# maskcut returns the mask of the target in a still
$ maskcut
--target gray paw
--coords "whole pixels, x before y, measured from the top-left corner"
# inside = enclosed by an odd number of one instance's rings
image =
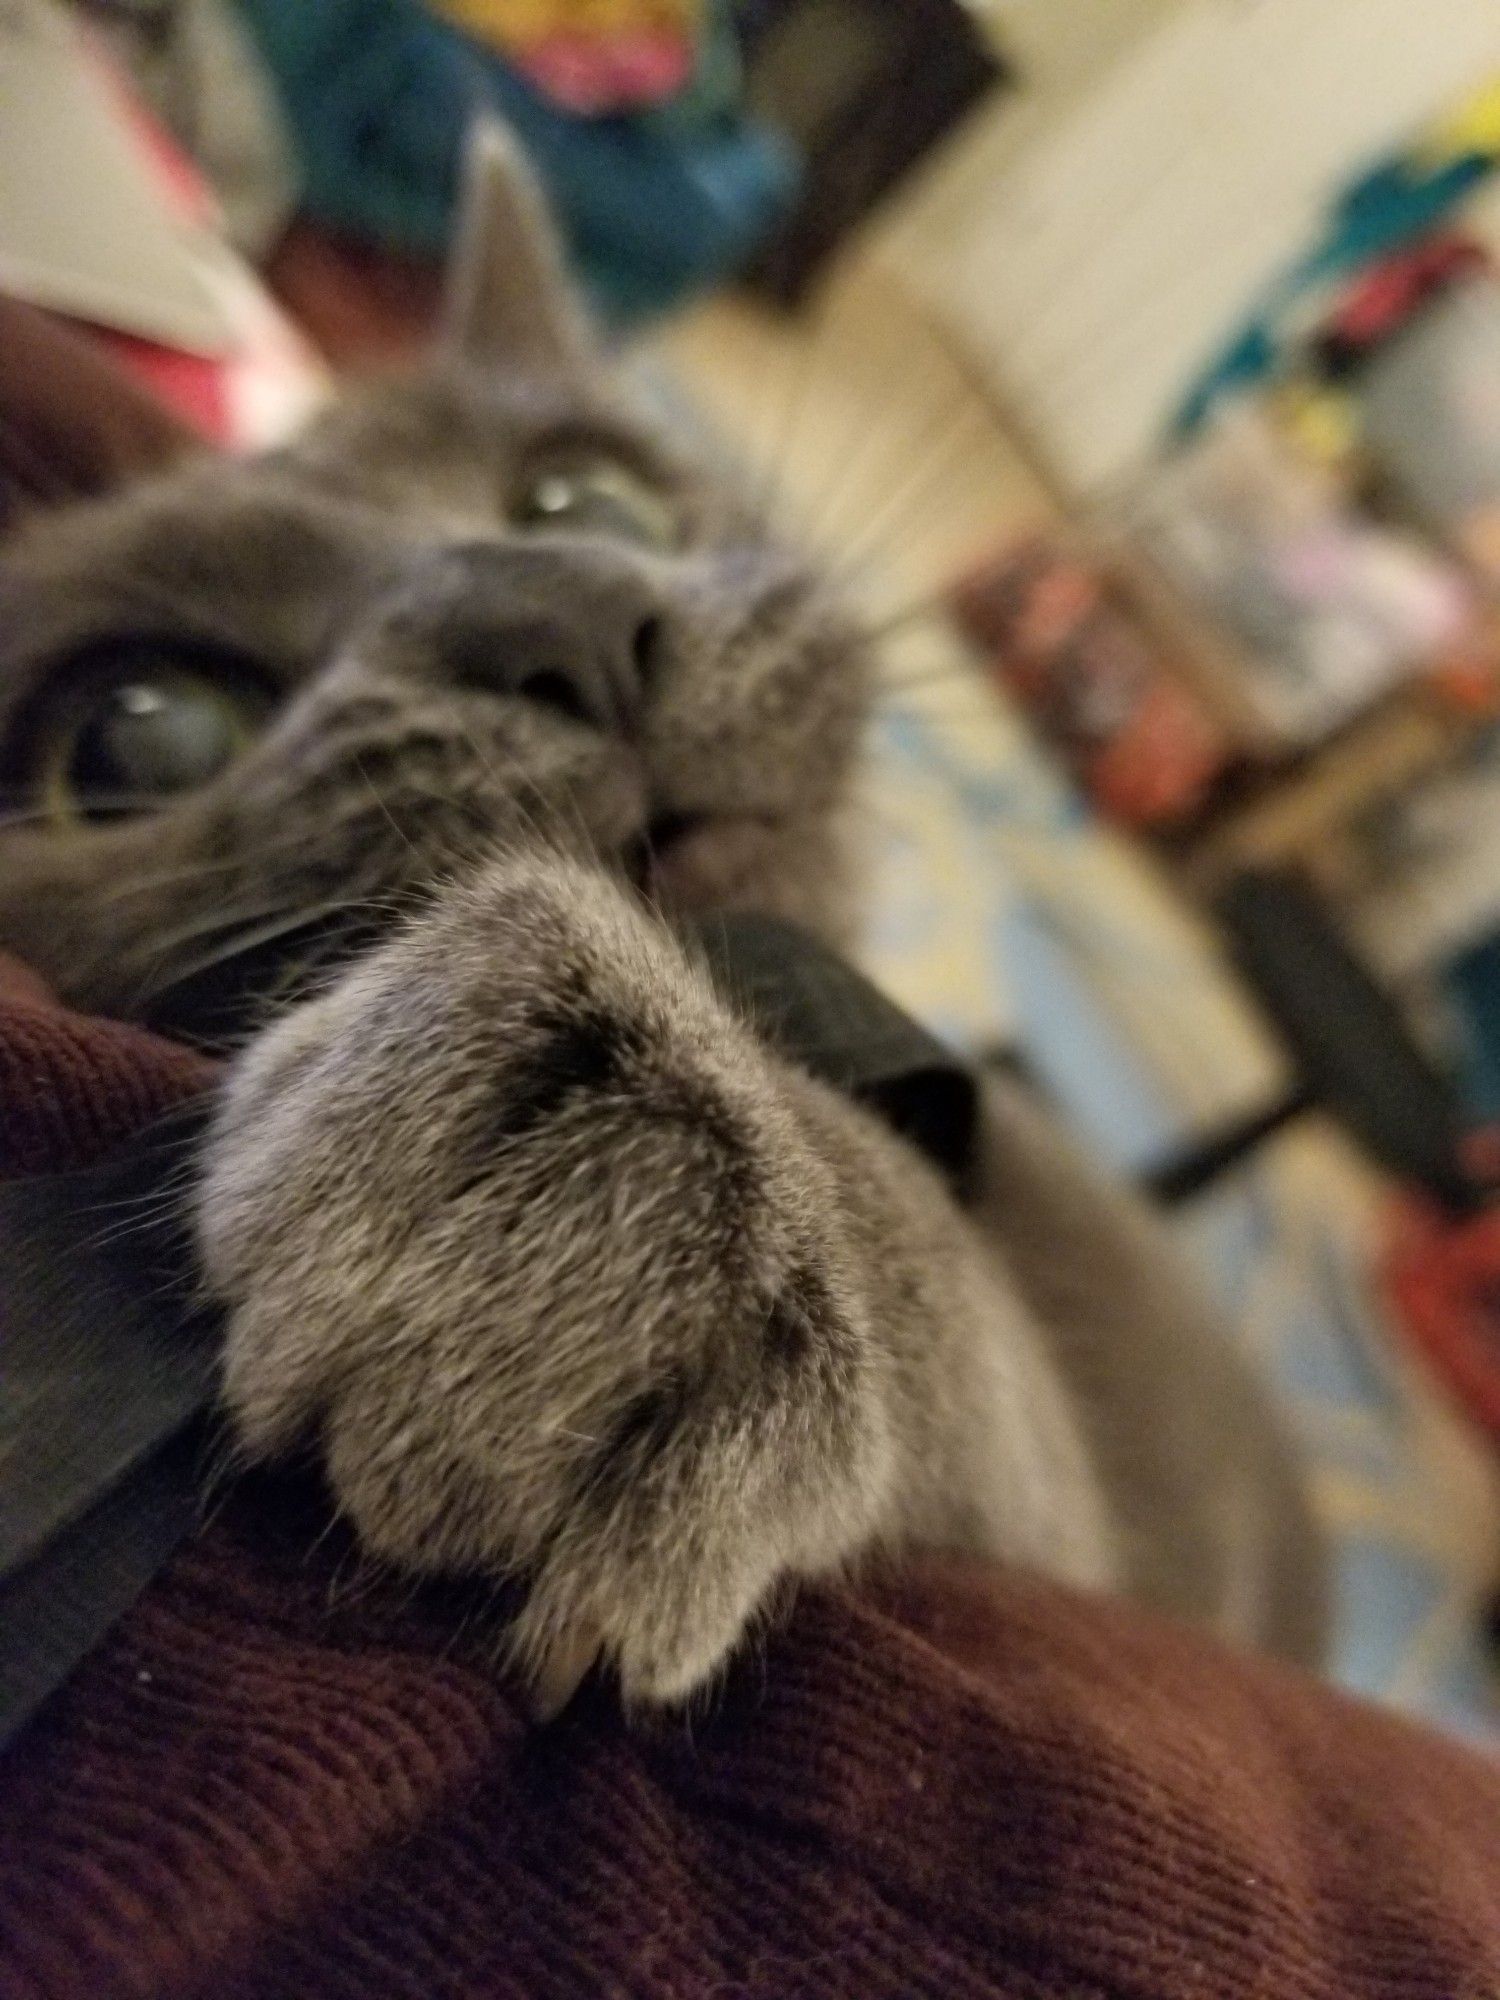
[[[778,1578],[833,1566],[869,1537],[888,1480],[890,1453],[879,1372],[840,1241],[837,1198],[765,1056],[705,990],[669,938],[605,879],[558,861],[499,864],[264,1036],[239,1064],[208,1153],[199,1224],[208,1277],[230,1308],[224,1396],[241,1439],[259,1454],[316,1431],[338,1499],[369,1549],[419,1570],[476,1569],[523,1577],[529,1590],[514,1641],[548,1707],[598,1655],[613,1663],[628,1699],[675,1700],[718,1668]]]

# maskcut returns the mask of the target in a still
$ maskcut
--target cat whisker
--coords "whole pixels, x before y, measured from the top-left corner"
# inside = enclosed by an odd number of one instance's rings
[[[175,1214],[182,1213],[186,1190],[182,1188],[171,1195],[151,1201],[142,1198],[136,1211],[106,1228],[90,1239],[90,1248],[103,1249],[156,1227]]]
[[[455,724],[463,740],[494,786],[497,796],[504,796],[508,807],[516,811],[526,829],[540,841],[545,838],[539,818],[528,806],[526,795],[530,782],[523,762],[518,758],[511,758],[510,784],[506,783],[491,753],[483,747],[470,727],[456,698],[452,702]],[[581,815],[575,801],[570,796],[568,803],[570,808]]]
[[[909,601],[883,617],[866,631],[866,641],[877,645],[894,636],[926,621],[946,617],[952,588],[946,582]]]
[[[205,882],[228,875],[247,873],[246,856],[242,853],[215,860],[198,860],[179,867],[130,876],[102,892],[103,900],[111,902],[168,888]],[[305,859],[307,847],[305,836],[300,834],[279,838],[262,838],[258,834],[251,845],[258,879],[282,856],[292,854]]]
[[[91,793],[89,800],[90,813],[95,815],[138,814],[159,808],[162,802],[158,793],[120,791],[111,793]],[[36,824],[68,825],[67,820],[61,820],[57,806],[33,804],[0,812],[0,831]]]
[[[283,915],[287,907],[285,897],[280,896],[255,904],[237,905],[232,917],[227,918],[222,910],[216,909],[204,913],[194,920],[185,921],[170,933],[171,940],[170,949],[174,951],[203,937],[210,937],[222,933],[227,924],[240,925]]]
[[[894,532],[904,532],[909,512],[917,509],[940,479],[948,475],[961,445],[969,441],[970,435],[988,427],[988,414],[966,407],[959,409],[904,479],[898,482],[884,503],[876,509],[861,533],[849,545],[848,556],[857,563],[889,553],[889,536]]]
[[[174,1199],[178,1198],[191,1177],[191,1168],[181,1164],[164,1175],[159,1184],[144,1194],[133,1194],[116,1199],[89,1203],[80,1208],[79,1213],[106,1214],[120,1210],[137,1211],[144,1206],[156,1203],[166,1206]]]
[[[988,688],[991,683],[979,664],[964,660],[955,660],[940,663],[924,669],[915,669],[904,675],[894,675],[878,684],[875,694],[878,711],[888,712],[890,708],[889,698],[907,696],[924,690],[952,685]]]
[[[822,379],[822,366],[836,313],[838,286],[827,282],[819,298],[800,355],[800,367],[795,364],[791,383],[761,468],[759,487],[761,501],[767,513],[781,511],[786,501],[785,484],[792,460],[793,448],[815,384]]]
[[[110,885],[101,891],[101,901],[106,904],[113,904],[141,895],[153,894],[165,889],[206,882],[245,871],[245,860],[241,855],[233,858],[210,862],[202,861],[176,868],[129,876],[122,881]],[[257,853],[264,854],[269,850],[262,848]]]
[[[148,1005],[169,987],[200,976],[240,954],[258,948],[320,920],[357,910],[362,899],[343,897],[288,909],[285,905],[268,921],[257,923],[237,913],[218,927],[219,946],[184,963],[171,963],[165,977],[160,976],[164,961],[170,960],[183,942],[190,942],[204,934],[204,927],[199,923],[155,941],[154,957],[158,976],[141,984],[132,1001],[137,1009]]]
[[[876,424],[855,452],[836,466],[834,478],[811,500],[808,517],[809,532],[817,539],[836,543],[846,499],[867,485],[870,475],[893,449],[890,428]],[[930,414],[922,413],[913,421],[909,410],[901,442],[910,444],[949,430],[966,401],[966,391],[951,384]],[[883,410],[895,403],[899,408],[901,399],[894,394],[898,386],[894,367],[884,393],[876,399],[876,407]],[[908,364],[903,353],[896,365],[903,368]]]
[[[784,410],[777,447],[769,465],[773,492],[779,499],[790,470],[794,442],[803,434],[813,386],[822,382],[822,366],[833,328],[844,306],[852,303],[851,323],[864,323],[865,317],[858,297],[850,299],[850,264],[845,261],[822,279],[813,310],[813,321],[804,351],[802,371]],[[888,149],[908,114],[902,92],[888,92],[878,118],[865,135],[874,157]]]
[[[352,761],[357,772],[369,791],[380,811],[399,839],[412,855],[416,856],[419,852],[415,844],[397,821],[359,756],[355,754]]]
[[[164,985],[200,976],[225,960],[328,917],[346,916],[352,919],[373,916],[386,917],[392,930],[413,916],[427,902],[428,888],[442,886],[435,882],[418,892],[397,888],[392,891],[345,897],[302,907],[282,925],[269,927],[264,933],[235,937],[224,950],[174,974]],[[292,1000],[305,997],[316,975],[342,963],[343,947],[338,938],[329,938],[279,968],[276,986],[259,996],[262,1015],[256,1026],[268,1026],[276,1011]]]

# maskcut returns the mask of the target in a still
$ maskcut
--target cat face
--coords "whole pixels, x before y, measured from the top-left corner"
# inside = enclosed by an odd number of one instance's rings
[[[37,525],[0,557],[0,785],[16,817],[0,824],[0,942],[30,958],[78,1003],[153,1019],[159,995],[197,967],[314,913],[381,921],[503,846],[544,841],[624,873],[669,910],[753,906],[839,932],[848,913],[839,816],[866,703],[864,647],[815,579],[767,536],[757,515],[603,358],[576,313],[528,187],[504,146],[488,134],[475,149],[444,352],[414,380],[349,392],[292,444],[253,461],[204,461]]]

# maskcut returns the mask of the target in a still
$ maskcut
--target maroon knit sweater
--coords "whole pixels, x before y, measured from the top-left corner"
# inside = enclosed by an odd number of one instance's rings
[[[865,1588],[811,1591],[695,1718],[631,1732],[601,1686],[548,1730],[529,1728],[491,1663],[484,1620],[364,1579],[307,1495],[271,1483],[238,1491],[48,1707],[0,1768],[0,1996],[407,2000],[836,2000],[1495,2000],[1500,1993],[1500,1772],[1438,1738],[1170,1626],[1021,1578],[937,1563]],[[93,1161],[152,1114],[204,1085],[206,1065],[139,1032],[66,1015],[0,979],[0,1172]]]

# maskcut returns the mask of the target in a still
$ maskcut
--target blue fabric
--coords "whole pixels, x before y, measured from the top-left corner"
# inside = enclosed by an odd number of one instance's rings
[[[538,166],[571,243],[583,281],[605,318],[620,324],[657,311],[739,267],[781,212],[797,184],[797,162],[781,140],[745,120],[736,109],[737,73],[723,43],[711,37],[698,82],[673,104],[638,116],[582,120],[559,111],[492,52],[405,0],[236,0],[278,88],[301,153],[305,209],[316,219],[372,242],[405,251],[438,252],[448,240],[464,134],[475,113],[486,108],[509,120]]]
[[[1464,1099],[1477,1121],[1500,1121],[1500,937],[1487,939],[1463,952],[1448,969],[1445,982],[1461,1029],[1463,1042],[1461,1087]]]
[[[1325,238],[1270,288],[1252,320],[1211,364],[1184,399],[1171,426],[1175,434],[1186,435],[1197,429],[1221,401],[1271,376],[1282,364],[1288,337],[1284,330],[1296,324],[1295,312],[1311,293],[1347,281],[1376,262],[1407,247],[1448,220],[1471,192],[1495,169],[1496,161],[1484,154],[1464,155],[1430,172],[1418,171],[1399,159],[1382,165],[1348,188],[1335,204]]]

